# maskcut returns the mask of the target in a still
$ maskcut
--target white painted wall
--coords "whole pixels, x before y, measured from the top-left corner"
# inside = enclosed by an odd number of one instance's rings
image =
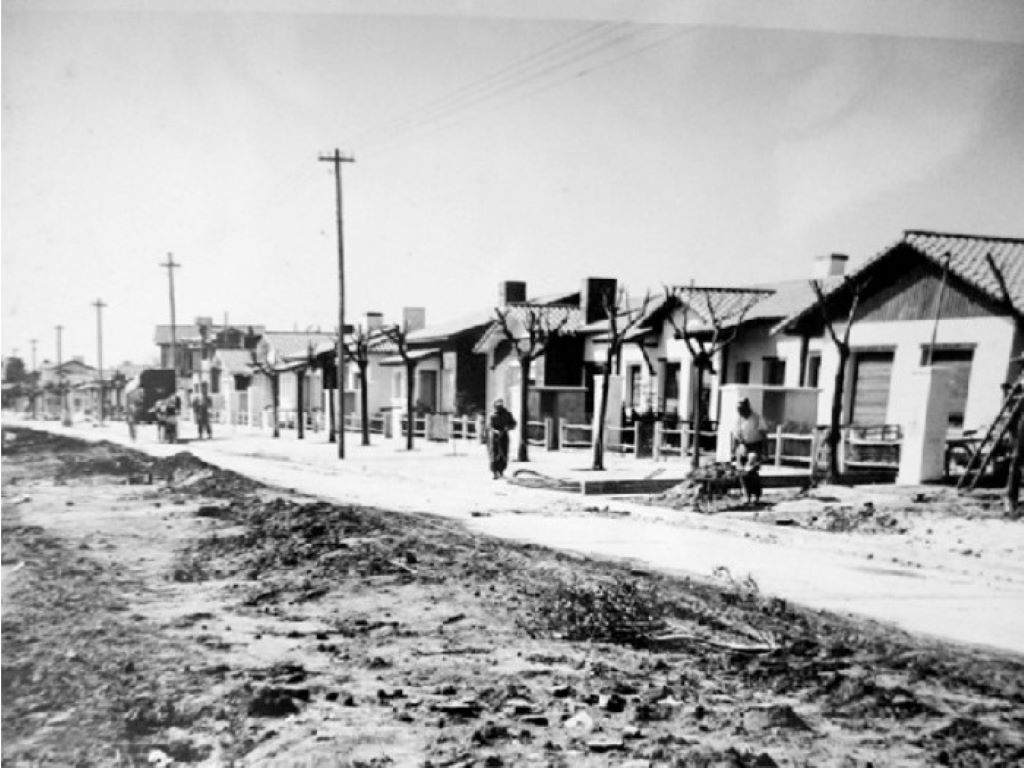
[[[940,321],[935,344],[973,344],[974,349],[964,421],[965,429],[985,427],[995,418],[1001,406],[1002,396],[1000,386],[1007,378],[1015,331],[1012,320],[1004,317],[950,318]],[[913,372],[920,366],[922,346],[930,344],[933,327],[932,320],[855,323],[851,332],[850,344],[854,354],[859,349],[892,349],[894,353],[891,384],[886,419],[887,423],[900,424],[902,414],[912,411],[918,390],[912,383]],[[823,344],[822,363],[819,382],[823,392],[819,400],[819,423],[828,424],[832,392],[838,357],[831,341]],[[849,397],[852,368],[850,364],[847,371],[847,384],[844,391],[844,400]]]

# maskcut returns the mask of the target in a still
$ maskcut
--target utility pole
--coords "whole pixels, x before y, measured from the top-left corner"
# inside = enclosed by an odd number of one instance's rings
[[[168,252],[167,257],[167,261],[160,264],[160,266],[167,269],[168,273],[169,287],[171,330],[171,366],[174,371],[175,391],[177,391],[178,385],[178,362],[176,338],[175,299],[173,273],[173,269],[180,267],[181,265],[174,262],[172,253]]]
[[[97,335],[98,357],[98,409],[99,423],[102,425],[104,421],[104,410],[105,406],[104,399],[103,366],[102,341],[102,307],[108,306],[99,298],[91,304],[96,308],[97,318]]]
[[[71,426],[71,421],[70,414],[67,407],[66,388],[64,377],[62,354],[62,337],[63,325],[56,325],[57,337],[58,392],[59,407],[61,414],[61,421],[64,426]]]
[[[36,351],[37,339],[31,339],[30,341],[32,348],[32,417],[35,421],[38,417],[37,406],[38,394],[37,390],[38,388],[37,362]]]
[[[339,298],[339,326],[337,344],[337,393],[338,403],[336,421],[338,432],[338,456],[341,460],[345,457],[344,440],[345,415],[344,411],[345,377],[346,370],[344,352],[345,312],[344,244],[343,235],[342,194],[341,171],[342,163],[355,161],[354,157],[342,155],[336,148],[332,154],[318,157],[319,161],[331,163],[334,167],[336,194],[336,212],[338,236]]]

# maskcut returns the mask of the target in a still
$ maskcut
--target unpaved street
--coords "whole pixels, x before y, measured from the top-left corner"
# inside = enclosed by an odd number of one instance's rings
[[[741,577],[751,576],[765,592],[817,608],[846,612],[886,621],[915,632],[1024,653],[1024,524],[998,519],[998,510],[975,504],[966,510],[954,493],[929,487],[899,491],[887,486],[855,494],[843,489],[823,489],[822,495],[854,510],[869,498],[880,512],[889,509],[900,525],[893,531],[833,533],[754,522],[750,513],[709,516],[600,497],[585,497],[492,482],[481,445],[460,443],[456,449],[420,440],[411,454],[375,436],[371,447],[359,447],[357,436],[348,435],[348,457],[342,462],[320,434],[301,442],[289,436],[276,441],[263,433],[220,430],[213,441],[192,441],[177,447],[155,443],[152,428],[142,429],[137,447],[161,456],[186,448],[205,460],[264,481],[336,501],[445,516],[461,520],[476,531],[578,552],[628,559],[668,573],[709,577],[722,567]],[[576,471],[590,462],[587,453],[539,453],[529,466],[540,471]],[[122,423],[98,428],[85,424],[66,430],[51,423],[46,427],[62,433],[128,442]],[[609,476],[624,473],[635,459],[609,457]],[[924,503],[909,502],[921,492]]]
[[[843,619],[762,595],[750,580],[721,574],[717,584],[665,577],[642,568],[605,563],[484,536],[443,517],[378,510],[265,487],[182,454],[158,459],[103,443],[94,446],[29,431],[5,429],[3,509],[3,751],[5,764],[80,765],[722,765],[1012,765],[1024,758],[1024,666],[1018,657],[924,640],[869,622]],[[616,519],[597,509],[594,520]]]

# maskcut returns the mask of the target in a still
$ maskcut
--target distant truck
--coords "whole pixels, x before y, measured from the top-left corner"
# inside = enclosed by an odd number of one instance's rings
[[[167,397],[175,392],[176,386],[175,371],[171,369],[152,368],[142,370],[126,387],[128,407],[132,408],[134,419],[137,423],[152,423],[156,420],[152,410],[157,401]]]

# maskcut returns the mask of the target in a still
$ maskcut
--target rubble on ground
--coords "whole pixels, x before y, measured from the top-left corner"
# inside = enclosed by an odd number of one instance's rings
[[[158,536],[166,515],[194,526],[194,538],[152,581],[101,565],[96,554],[17,520],[31,501],[10,505],[47,476],[33,456],[47,448],[44,440],[5,465],[4,562],[26,562],[5,601],[3,636],[4,759],[56,764],[252,764],[287,760],[318,764],[344,753],[354,764],[660,766],[866,765],[884,763],[970,765],[1012,764],[1024,760],[1024,663],[1015,657],[917,639],[881,625],[801,608],[760,593],[756,583],[720,569],[713,580],[670,578],[633,567],[477,536],[451,520],[329,503],[263,489],[208,497],[189,488],[231,489],[236,477],[182,456],[154,471],[153,495],[144,497],[110,473],[107,492],[121,504],[150,504]],[[169,590],[184,604],[164,625],[136,614],[139,604]],[[100,476],[68,476],[65,495],[77,499],[76,514],[88,515],[91,501],[76,491]],[[169,498],[184,498],[185,505],[151,506]],[[87,460],[94,448],[77,448]]]

